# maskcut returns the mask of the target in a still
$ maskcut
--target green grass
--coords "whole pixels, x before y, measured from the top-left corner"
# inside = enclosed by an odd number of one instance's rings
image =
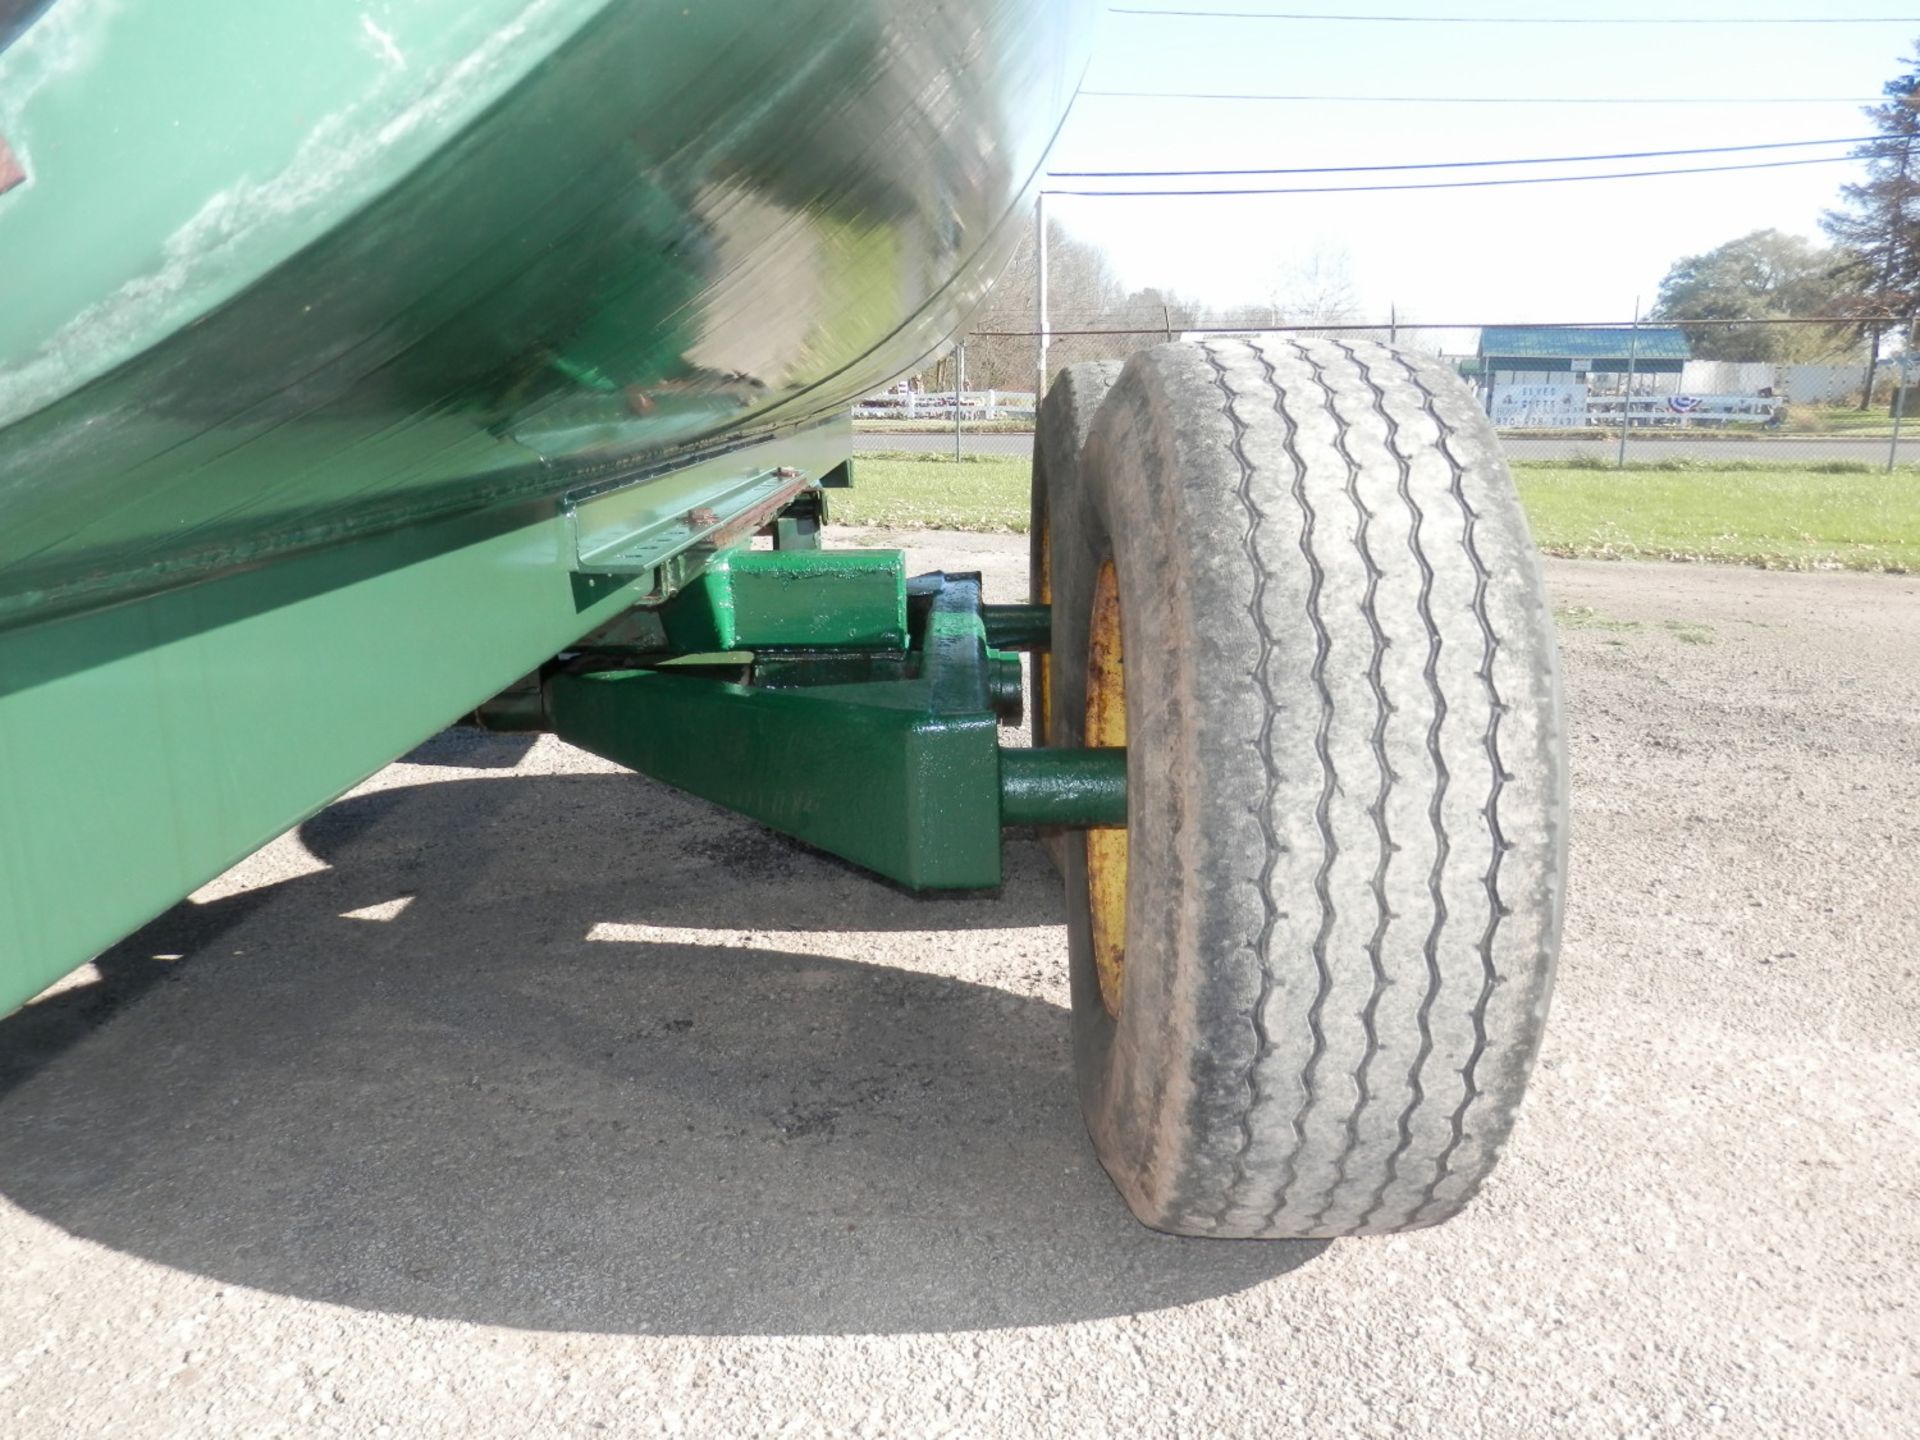
[[[1676,456],[1656,460],[1632,459],[1622,468],[1613,457],[1601,454],[1586,454],[1554,459],[1509,458],[1512,470],[1583,471],[1665,473],[1840,475],[1885,475],[1885,464],[1860,460],[1832,459],[1791,460],[1719,459],[1701,456]],[[1911,477],[1920,477],[1920,467],[1909,465],[1900,468]]]
[[[1568,556],[1713,561],[1787,569],[1850,569],[1904,572],[1920,569],[1920,475],[1846,469],[1834,464],[1802,467],[1633,469],[1613,471],[1560,466],[1516,466],[1515,475],[1538,545],[1548,553]]]
[[[1803,429],[1813,433],[1889,435],[1892,424],[1890,407],[1882,402],[1863,412],[1852,406],[1789,407],[1787,430]],[[1914,422],[1916,416],[1903,416],[1903,430]]]
[[[854,464],[854,487],[830,493],[831,520],[837,523],[904,529],[945,529],[1025,533],[1029,529],[1030,461],[1026,456],[977,456],[956,460],[946,456],[885,452],[858,454]]]
[[[940,434],[953,435],[953,425],[951,419],[855,419],[854,432],[877,435],[896,434]],[[963,429],[965,435],[1013,433],[1030,434],[1033,428],[1031,419],[1002,419],[990,421],[966,420]]]
[[[1524,462],[1513,468],[1539,546],[1550,554],[1581,557],[1708,561],[1790,569],[1920,570],[1920,473],[1908,468],[1891,475],[1858,462],[1832,461],[1789,466],[1742,460],[1713,465],[1691,459],[1634,464],[1623,472],[1587,463]],[[855,488],[832,495],[832,517],[840,523],[889,527],[1023,532],[1028,528],[1029,462],[1024,456],[979,456],[960,460],[922,455],[862,454],[855,463]]]

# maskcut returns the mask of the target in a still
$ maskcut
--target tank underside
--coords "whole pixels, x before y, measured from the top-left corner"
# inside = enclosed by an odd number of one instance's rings
[[[0,125],[25,180],[0,196],[0,259],[34,297],[0,337],[0,1005],[3,1012],[527,670],[655,591],[663,562],[716,527],[830,476],[851,449],[844,408],[934,351],[964,322],[998,272],[1086,55],[1086,5],[974,0],[900,7],[873,0],[780,4],[420,3],[421,34],[359,35],[329,61],[331,5],[262,6],[219,34],[172,6],[60,0],[0,54]],[[273,99],[311,70],[341,81],[325,108]],[[75,271],[100,272],[84,304],[65,294]],[[469,28],[500,11],[474,34],[425,24],[443,10]],[[163,119],[186,135],[169,165]]]

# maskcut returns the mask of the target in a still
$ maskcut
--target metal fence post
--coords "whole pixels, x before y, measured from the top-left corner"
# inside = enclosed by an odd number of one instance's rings
[[[1048,256],[1046,238],[1046,194],[1042,192],[1036,196],[1035,226],[1036,272],[1037,372],[1035,402],[1035,419],[1037,424],[1039,407],[1047,386],[1049,334],[1048,299]]]
[[[956,462],[962,458],[962,409],[965,386],[965,343],[956,345],[955,356],[954,426],[955,455]]]
[[[1640,315],[1640,299],[1636,297],[1627,358],[1627,368],[1621,408],[1621,423],[1616,468],[1623,471],[1625,465],[1637,355],[1637,343]]]
[[[1899,370],[1892,410],[1892,427],[1886,469],[1890,475],[1895,470],[1897,458],[1897,448],[1900,440],[1905,396],[1907,387],[1910,352],[1904,348],[1899,358]]]

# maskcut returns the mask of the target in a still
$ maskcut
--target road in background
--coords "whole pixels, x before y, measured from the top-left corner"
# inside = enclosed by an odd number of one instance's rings
[[[1550,562],[1572,714],[1575,858],[1560,988],[1531,1097],[1501,1170],[1460,1220],[1407,1237],[1326,1245],[1172,1240],[1134,1224],[1092,1158],[1072,1100],[1059,883],[1034,839],[1013,839],[999,894],[922,899],[550,740],[449,731],[252,858],[0,1029],[0,1434],[40,1437],[968,1434],[1571,1436],[1920,1434],[1912,1297],[1920,1286],[1920,1056],[1920,729],[1920,580]],[[1025,537],[919,536],[918,565],[984,570],[994,599],[1024,597]]]
[[[1683,457],[1695,460],[1771,461],[1789,464],[1839,460],[1882,466],[1888,457],[1889,439],[1835,437],[1724,439],[1672,436],[1646,437],[1635,435],[1629,440],[1629,459],[1642,460]],[[1590,456],[1612,461],[1618,453],[1618,439],[1576,439],[1508,434],[1502,440],[1510,458],[1557,459]],[[951,432],[890,434],[862,431],[855,434],[855,451],[953,454],[956,440]],[[962,432],[962,454],[1031,455],[1031,434]],[[1920,464],[1920,421],[1914,423],[1914,439],[1901,438],[1898,462]]]
[[[902,452],[952,455],[955,450],[955,437],[951,431],[938,434],[920,432],[896,434],[855,431],[855,452]],[[963,432],[961,439],[961,453],[975,454],[1030,456],[1032,448],[1031,433]]]

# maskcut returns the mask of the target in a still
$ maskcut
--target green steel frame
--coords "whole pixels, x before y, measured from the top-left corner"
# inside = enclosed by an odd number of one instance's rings
[[[900,552],[816,549],[826,486],[848,483],[849,422],[841,418],[540,503],[493,509],[296,555],[110,607],[0,632],[0,1014],[10,1009],[467,711],[503,728],[542,728],[916,888],[991,887],[999,882],[1002,825],[1096,826],[1126,823],[1125,751],[1036,751],[999,746],[997,729],[1020,718],[1020,650],[1045,647],[1045,607],[983,605],[977,575],[906,577]],[[757,552],[743,543],[763,532],[784,548]]]
[[[984,605],[978,575],[929,575],[906,581],[899,551],[738,551],[716,557],[695,581],[659,608],[660,629],[625,644],[591,637],[543,677],[543,722],[573,744],[726,806],[915,889],[976,888],[999,884],[1003,825],[1104,826],[1126,824],[1125,751],[1034,750],[999,746],[998,728],[1021,719],[1021,662],[988,642],[997,635],[1031,649],[1045,643],[1045,607]],[[518,696],[500,714],[517,729],[527,714]]]
[[[818,514],[819,484],[845,484],[852,433],[845,417],[628,474],[554,499],[505,504],[272,559],[110,606],[0,629],[0,1011],[1,1015],[566,647],[692,582],[716,555],[790,511]]]

